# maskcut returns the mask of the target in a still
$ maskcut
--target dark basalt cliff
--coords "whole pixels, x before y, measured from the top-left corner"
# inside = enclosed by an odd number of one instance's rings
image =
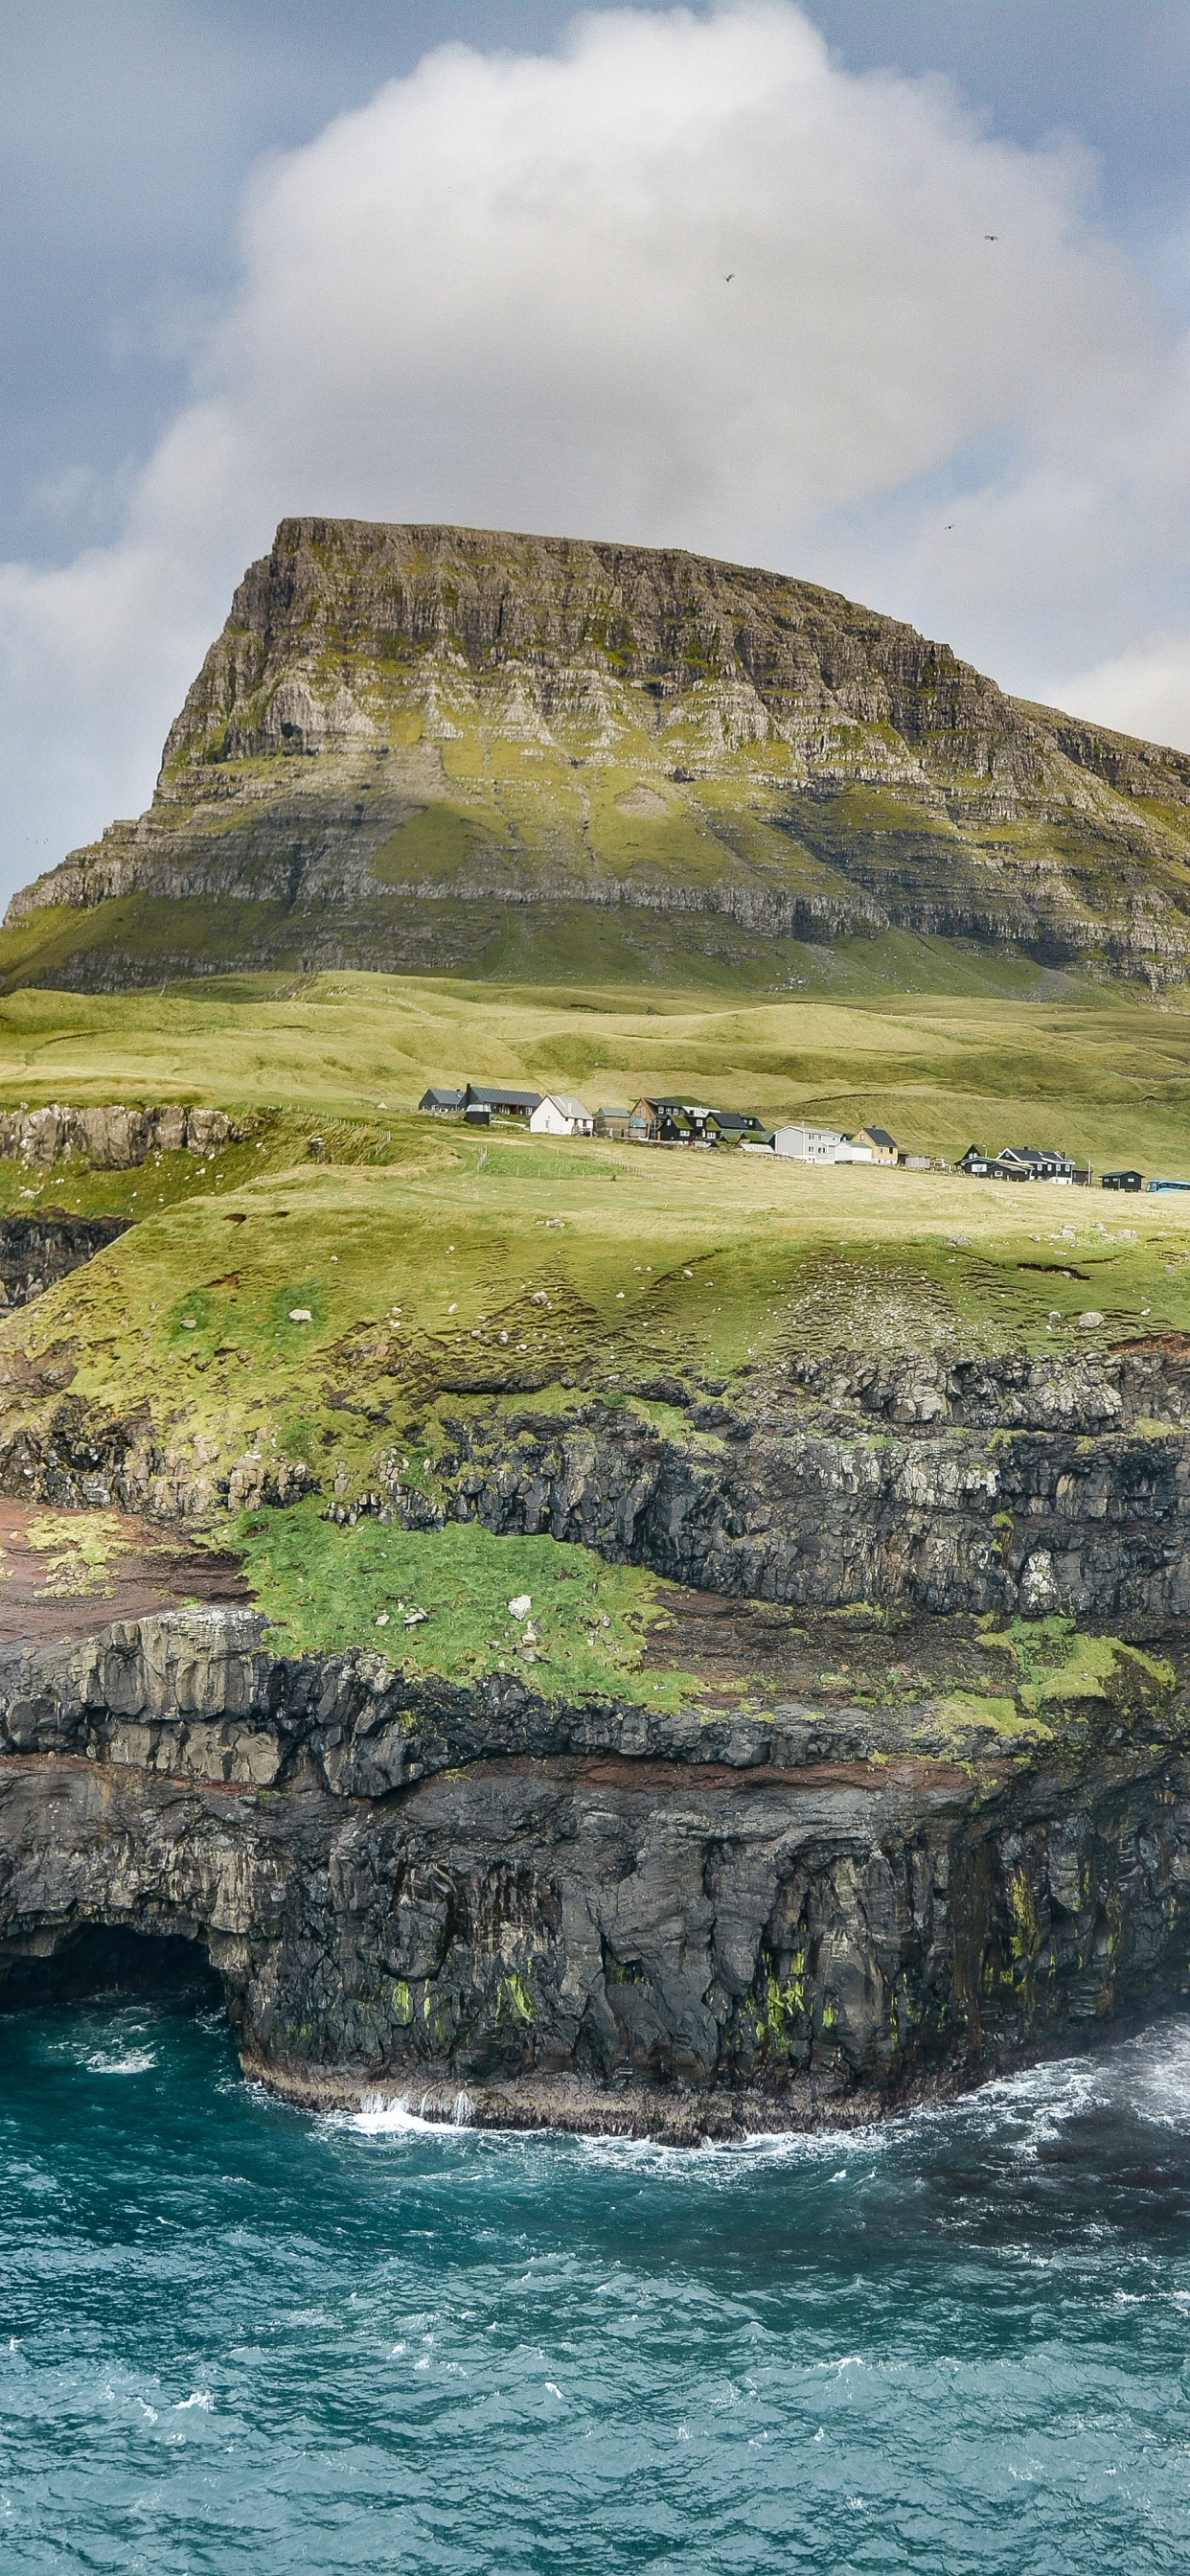
[[[327,1517],[354,1522],[369,1513],[419,1530],[475,1520],[496,1534],[544,1534],[719,1595],[830,1609],[865,1602],[916,1615],[985,1614],[1174,1621],[1190,1617],[1190,1353],[1177,1342],[1080,1357],[802,1359],[738,1388],[729,1402],[665,1379],[644,1390],[666,1401],[673,1427],[660,1434],[632,1404],[594,1397],[559,1411],[472,1395],[451,1409],[431,1491],[402,1476],[400,1453],[379,1452],[374,1483],[350,1500],[327,1499]],[[59,1506],[98,1504],[185,1518],[218,1508],[290,1503],[312,1488],[313,1470],[258,1449],[217,1466],[186,1459],[143,1409],[115,1418],[25,1367],[21,1392],[37,1400],[0,1439],[0,1492]]]
[[[543,1531],[721,1593],[806,1605],[884,1604],[928,1612],[1073,1613],[1174,1619],[1190,1615],[1190,1370],[1184,1355],[1135,1347],[1105,1359],[893,1360],[801,1362],[784,1378],[728,1405],[711,1398],[689,1408],[691,1437],[653,1435],[632,1412],[595,1401],[573,1425],[533,1411],[461,1414],[452,1425],[457,1446],[440,1461],[441,1502],[393,1487],[392,1507],[414,1526],[472,1517],[498,1533]]]
[[[862,1709],[777,1708],[766,1721],[665,1719],[623,1707],[549,1708],[514,1678],[471,1691],[411,1686],[375,1657],[284,1663],[269,1654],[251,1613],[184,1612],[115,1629],[89,1647],[8,1656],[0,1692],[0,2002],[44,1995],[89,1926],[117,1926],[199,1942],[221,1975],[245,2067],[297,2101],[317,2105],[404,2098],[443,2116],[692,2137],[869,2117],[1124,2016],[1180,2003],[1190,1989],[1190,1764],[1170,1716],[1113,1705],[1030,1759],[959,1760],[898,1740],[896,1724]]]
[[[683,553],[447,528],[298,519],[281,523],[271,555],[253,566],[169,736],[154,804],[138,823],[120,823],[13,900],[0,965],[4,979],[112,986],[236,966],[357,966],[530,975],[688,975],[701,961],[775,987],[805,980],[805,944],[908,929],[1156,981],[1183,979],[1190,954],[1190,759],[1015,700],[916,630],[808,584]]]
[[[0,1958],[10,2002],[49,1991],[94,1926],[197,1941],[220,1972],[246,2067],[302,2103],[406,2097],[444,2117],[643,2131],[679,2139],[872,2116],[1115,2023],[1180,2005],[1190,1990],[1190,1633],[1184,1538],[1190,1468],[1190,1370],[1185,1353],[1164,1347],[1074,1359],[802,1363],[748,1415],[708,1395],[691,1404],[689,1433],[657,1438],[629,1410],[592,1403],[565,1427],[531,1411],[461,1417],[433,1502],[391,1482],[351,1507],[414,1519],[481,1517],[492,1530],[551,1530],[702,1587],[674,1604],[685,1631],[669,1659],[705,1676],[676,1715],[615,1699],[545,1697],[529,1666],[459,1685],[397,1668],[377,1654],[284,1658],[252,1611],[180,1611],[124,1624],[87,1643],[0,1656]],[[62,1501],[143,1495],[153,1466],[134,1425],[91,1443],[50,1424],[57,1448],[5,1459],[9,1487]],[[733,1689],[715,1690],[713,1631],[734,1639]]]

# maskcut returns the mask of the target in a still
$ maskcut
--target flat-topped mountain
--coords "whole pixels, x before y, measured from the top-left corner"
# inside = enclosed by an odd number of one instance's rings
[[[1150,982],[1183,981],[1190,965],[1190,759],[1008,697],[943,645],[815,585],[686,553],[434,526],[284,520],[269,555],[250,568],[168,738],[153,804],[138,822],[119,822],[12,900],[0,948],[0,980],[106,987],[238,967],[362,967],[528,979],[720,979],[781,988],[812,980],[824,948],[907,932]]]

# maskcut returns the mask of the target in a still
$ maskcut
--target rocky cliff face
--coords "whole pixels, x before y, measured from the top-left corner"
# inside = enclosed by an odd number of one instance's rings
[[[189,1150],[194,1155],[211,1155],[244,1133],[223,1111],[175,1105],[129,1108],[119,1105],[76,1108],[52,1103],[36,1110],[0,1111],[0,1154],[42,1171],[56,1164],[80,1163],[98,1169],[126,1169],[141,1166],[153,1152]]]
[[[0,1311],[24,1305],[89,1261],[95,1254],[126,1231],[129,1221],[122,1218],[87,1218],[51,1213],[0,1218]]]
[[[734,1390],[729,1401],[665,1379],[655,1386],[674,1420],[663,1434],[633,1404],[596,1398],[561,1409],[457,1398],[430,1488],[402,1476],[401,1455],[379,1445],[366,1486],[327,1499],[327,1516],[347,1523],[370,1514],[420,1530],[475,1520],[496,1534],[544,1534],[724,1595],[831,1609],[862,1602],[919,1614],[1072,1615],[1162,1622],[1190,1616],[1190,1351],[1132,1344],[1126,1351],[1070,1357],[804,1359]],[[70,1365],[47,1362],[40,1377],[17,1354],[1,1378],[14,1414],[0,1433],[0,1492],[61,1506],[114,1503],[171,1517],[294,1501],[319,1487],[317,1472],[262,1445],[214,1465],[201,1441],[187,1453],[143,1405],[115,1418],[69,1389]]]
[[[441,1461],[442,1500],[429,1509],[501,1532],[542,1532],[649,1566],[668,1578],[730,1594],[791,1603],[839,1606],[859,1601],[944,1613],[962,1610],[1176,1618],[1190,1614],[1190,1407],[1183,1360],[1144,1351],[1083,1367],[1024,1360],[946,1364],[888,1361],[807,1371],[810,1387],[757,1390],[758,1400],[692,1407],[692,1431],[719,1433],[718,1443],[651,1434],[632,1413],[595,1403],[569,1427],[532,1412],[455,1418],[456,1449]],[[424,1497],[395,1487],[391,1500],[402,1517],[424,1526],[430,1515]]]
[[[96,1925],[199,1942],[220,1972],[246,2067],[295,2099],[318,2104],[404,2097],[446,2116],[694,2136],[867,2117],[1124,2016],[1182,2002],[1190,1986],[1190,1767],[1169,1705],[1102,1702],[1039,1747],[959,1762],[885,1713],[784,1706],[766,1720],[666,1718],[619,1706],[549,1707],[511,1676],[470,1691],[410,1682],[375,1656],[286,1663],[271,1654],[251,1613],[189,1612],[124,1625],[83,1647],[7,1655],[0,1673],[0,1967],[20,2000]]]
[[[698,956],[775,986],[798,982],[803,944],[896,927],[1018,947],[1038,960],[1179,981],[1190,957],[1190,759],[1009,699],[944,646],[814,585],[678,553],[443,528],[286,520],[268,558],[253,566],[169,736],[154,805],[138,823],[121,823],[13,900],[6,974],[110,985],[174,973],[269,963],[508,971],[514,950],[529,972],[591,972],[595,925],[604,972],[684,973]],[[66,907],[39,935],[37,914]]]

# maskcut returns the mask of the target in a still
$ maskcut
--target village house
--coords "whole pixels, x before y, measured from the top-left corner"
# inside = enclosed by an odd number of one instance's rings
[[[855,1145],[869,1147],[872,1163],[884,1166],[895,1166],[899,1161],[899,1150],[895,1141],[888,1131],[878,1126],[861,1127],[853,1141]]]
[[[627,1117],[627,1134],[630,1141],[697,1146],[739,1145],[748,1139],[768,1141],[769,1131],[755,1114],[714,1108],[707,1105],[664,1097],[639,1100]],[[620,1115],[624,1113],[599,1113],[603,1116]]]
[[[1131,1192],[1140,1192],[1143,1186],[1143,1176],[1138,1170],[1128,1168],[1102,1174],[1101,1187],[1109,1190]]]
[[[694,1140],[695,1130],[692,1113],[678,1100],[667,1098],[639,1100],[633,1109],[630,1122],[631,1140],[652,1143],[689,1143]],[[698,1112],[699,1117],[705,1117],[706,1112]]]
[[[632,1141],[707,1146],[742,1143],[746,1138],[768,1138],[763,1122],[753,1114],[715,1108],[669,1098],[638,1101],[629,1119],[629,1133]]]
[[[1019,1182],[1044,1181],[1063,1185],[1086,1184],[1092,1177],[1089,1169],[1079,1168],[1070,1157],[1053,1151],[1026,1147],[1002,1149],[999,1155],[989,1156],[979,1147],[971,1145],[955,1167],[968,1176]]]
[[[757,1139],[767,1136],[768,1132],[759,1118],[749,1113],[741,1113],[728,1110],[713,1110],[707,1114],[706,1131],[717,1141],[724,1144],[738,1144],[750,1138]]]
[[[622,1141],[632,1141],[632,1110],[626,1106],[602,1106],[594,1117],[594,1135]]]
[[[438,1116],[461,1115],[464,1107],[464,1095],[461,1090],[431,1086],[426,1090],[418,1104],[419,1112]]]
[[[475,1084],[468,1082],[463,1097],[464,1114],[469,1124],[488,1125],[493,1119],[509,1121],[527,1126],[542,1097],[537,1092],[490,1085]]]
[[[774,1151],[782,1157],[821,1165],[860,1164],[896,1167],[900,1158],[895,1141],[887,1131],[878,1127],[864,1128],[854,1138],[829,1128],[812,1126],[807,1123],[794,1123],[777,1129],[773,1138]]]
[[[773,1149],[778,1156],[820,1165],[833,1165],[838,1157],[838,1148],[845,1141],[839,1131],[802,1124],[778,1127],[774,1134]]]
[[[581,1101],[566,1095],[544,1095],[529,1117],[530,1133],[557,1136],[591,1135],[594,1130],[594,1118]]]

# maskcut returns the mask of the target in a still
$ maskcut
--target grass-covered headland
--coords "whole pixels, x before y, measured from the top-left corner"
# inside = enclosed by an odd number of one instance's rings
[[[759,1386],[795,1352],[1078,1351],[1190,1333],[1190,1199],[990,1184],[857,1166],[819,1171],[725,1150],[700,1154],[465,1130],[414,1114],[426,1082],[468,1076],[578,1088],[593,1105],[662,1087],[784,1117],[804,1112],[851,1128],[879,1118],[905,1147],[955,1156],[968,1143],[1036,1143],[1190,1175],[1190,1013],[1095,999],[1046,1007],[916,999],[911,1011],[817,1003],[708,1006],[607,990],[580,1001],[341,974],[282,988],[263,979],[111,999],[22,992],[0,1007],[2,1104],[186,1099],[232,1110],[247,1132],[213,1159],[168,1153],[126,1173],[0,1163],[0,1207],[130,1215],[137,1223],[86,1267],[0,1326],[0,1432],[11,1467],[22,1439],[49,1441],[54,1423],[119,1424],[159,1460],[151,1504],[240,1549],[263,1601],[295,1647],[367,1645],[458,1676],[533,1661],[535,1686],[662,1697],[675,1686],[656,1651],[667,1606],[653,1578],[543,1538],[496,1538],[474,1525],[437,1527],[442,1463],[468,1413],[570,1422],[593,1398],[698,1443],[685,1396]],[[397,1487],[404,1501],[396,1520],[373,1507]]]

